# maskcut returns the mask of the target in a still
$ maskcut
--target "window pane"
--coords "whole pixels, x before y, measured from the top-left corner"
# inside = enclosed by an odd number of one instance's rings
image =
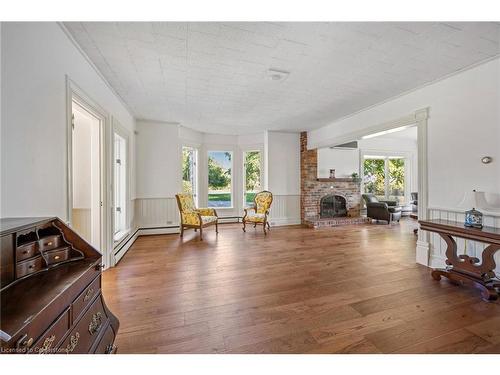
[[[245,170],[245,206],[252,205],[254,201],[254,197],[257,192],[261,190],[261,155],[260,151],[250,151],[245,153],[245,158],[244,162]]]
[[[385,159],[365,159],[363,164],[364,172],[364,189],[365,193],[373,193],[379,199],[385,199]]]
[[[208,207],[232,207],[232,196],[231,192],[232,180],[232,152],[222,151],[208,151]]]
[[[394,200],[401,204],[405,204],[405,184],[405,160],[402,158],[391,158],[388,160],[389,180],[389,200]]]

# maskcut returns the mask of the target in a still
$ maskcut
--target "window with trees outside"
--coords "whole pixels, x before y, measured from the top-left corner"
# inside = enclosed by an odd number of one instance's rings
[[[255,194],[261,190],[261,151],[247,151],[243,153],[244,167],[244,206],[249,206],[253,204],[254,200]]]
[[[208,151],[208,207],[232,207],[232,152],[228,151]]]
[[[396,201],[401,205],[406,204],[405,189],[406,185],[405,158],[398,156],[375,156],[365,155],[363,159],[363,181],[365,193],[373,193],[379,200],[391,200]]]
[[[197,204],[198,191],[197,180],[197,153],[197,149],[192,147],[182,146],[182,189],[183,193],[192,194],[195,202]]]

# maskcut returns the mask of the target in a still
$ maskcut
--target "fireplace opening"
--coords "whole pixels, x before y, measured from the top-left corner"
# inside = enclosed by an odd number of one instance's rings
[[[320,203],[320,218],[324,218],[343,217],[347,216],[346,199],[339,195],[330,194],[332,195],[327,195],[321,198]]]

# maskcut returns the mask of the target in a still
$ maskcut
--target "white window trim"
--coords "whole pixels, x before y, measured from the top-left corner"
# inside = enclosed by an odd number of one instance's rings
[[[245,153],[249,152],[256,151],[260,152],[260,180],[261,190],[264,190],[264,151],[262,146],[259,145],[254,147],[250,146],[247,146],[241,149],[241,164],[242,172],[241,170],[242,180],[242,208],[246,208],[246,183],[245,162]]]
[[[114,118],[112,120],[112,140],[113,138],[111,154],[113,162],[112,165],[112,176],[111,193],[112,197],[111,201],[112,213],[112,227],[113,247],[116,247],[125,236],[129,234],[131,230],[130,215],[131,204],[130,201],[130,173],[131,169],[130,156],[130,140],[129,131],[125,128]],[[125,219],[126,227],[124,230],[120,231],[118,236],[115,235],[115,227],[114,212],[115,208],[114,185],[115,184],[114,177],[114,169],[115,165],[114,160],[115,151],[114,144],[114,137],[115,133],[126,140],[126,166],[125,170],[126,176],[126,191],[125,195],[126,207],[125,206],[126,212]]]
[[[201,158],[200,160],[201,145],[181,140],[180,151],[180,179],[181,183],[180,190],[182,192],[183,171],[182,170],[182,156],[183,148],[193,148],[196,152],[196,168],[195,172],[196,174],[195,178],[196,184],[196,189],[195,206],[199,206],[201,192],[200,194],[200,168]]]

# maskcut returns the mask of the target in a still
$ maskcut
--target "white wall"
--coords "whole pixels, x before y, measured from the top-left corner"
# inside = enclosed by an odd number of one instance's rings
[[[1,185],[1,216],[58,216],[65,220],[67,211],[67,161],[66,78],[67,74],[82,90],[133,134],[135,123],[134,119],[123,104],[56,23],[1,23],[1,29],[1,105],[2,109],[1,118]]]
[[[179,126],[160,122],[142,121],[138,121],[136,125],[137,134],[136,137],[136,198],[158,198],[173,197],[180,191],[181,185],[181,166],[179,136]]]
[[[264,150],[265,160],[264,164],[267,178],[265,188],[273,193],[273,203],[270,212],[270,219],[271,225],[277,225],[300,224],[300,134],[283,132],[267,131],[265,135]]]
[[[317,174],[318,178],[330,178],[330,169],[335,169],[335,175],[337,178],[350,177],[353,172],[359,173],[359,149],[332,149],[327,147],[318,149],[317,159],[318,157],[318,169]]]
[[[456,208],[465,190],[477,189],[482,191],[493,192],[500,192],[500,60],[496,59],[366,110],[316,130],[310,131],[308,135],[310,148],[325,146],[346,134],[371,126],[387,122],[407,115],[421,108],[430,107],[430,117],[428,121],[428,160],[429,206]],[[493,157],[495,161],[488,165],[481,164],[480,158],[487,155]]]
[[[269,131],[266,134],[265,149],[266,147],[266,166],[268,179],[267,182],[267,189],[278,195],[300,195],[300,137],[299,133],[292,133]]]

